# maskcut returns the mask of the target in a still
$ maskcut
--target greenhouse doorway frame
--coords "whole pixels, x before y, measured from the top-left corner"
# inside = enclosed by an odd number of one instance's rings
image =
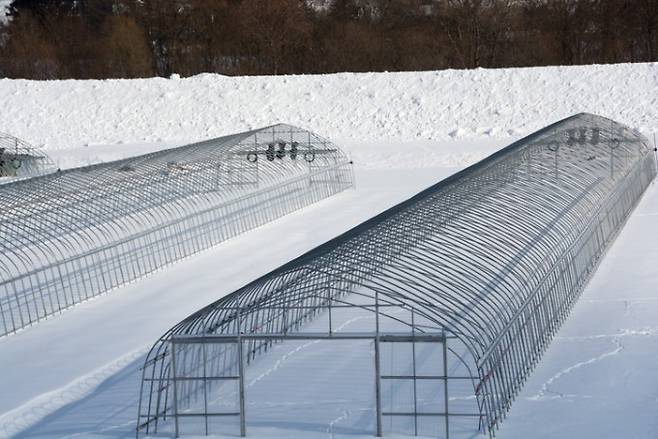
[[[449,408],[449,393],[447,384],[450,380],[459,379],[474,380],[473,376],[449,376],[447,359],[448,355],[447,337],[445,333],[432,333],[375,331],[371,332],[291,333],[198,335],[176,335],[171,338],[171,374],[170,379],[173,386],[172,413],[174,420],[174,437],[180,437],[179,417],[205,417],[206,433],[208,434],[208,417],[239,417],[239,435],[246,438],[247,424],[245,380],[245,370],[248,360],[245,355],[249,349],[245,345],[271,344],[284,341],[370,341],[374,349],[373,369],[375,380],[375,436],[380,437],[384,436],[383,419],[387,417],[413,417],[414,436],[418,434],[418,417],[435,417],[443,419],[445,438],[450,439],[449,419],[454,416],[482,418],[482,413],[450,413]],[[232,380],[238,382],[238,411],[222,412],[207,412],[207,405],[204,413],[179,413],[177,390],[181,382],[200,381],[204,387],[204,399],[208,400],[205,391],[207,381]],[[208,345],[231,345],[237,353],[236,359],[237,363],[236,374],[207,374],[190,376],[185,369],[176,366],[176,351],[201,344],[204,356]],[[407,380],[413,382],[413,410],[409,411],[384,410],[382,403],[382,382],[388,380]],[[410,360],[413,372],[409,374],[383,374],[382,369],[382,345],[388,343],[410,343],[414,353]],[[416,383],[421,380],[436,380],[444,383],[444,410],[433,412],[422,412],[417,409]],[[417,374],[415,348],[416,343],[435,343],[443,356],[442,374],[435,375]]]

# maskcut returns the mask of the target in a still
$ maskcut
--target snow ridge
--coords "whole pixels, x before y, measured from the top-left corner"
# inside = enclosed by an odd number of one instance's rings
[[[337,141],[347,140],[374,141],[381,139],[402,141],[515,136],[539,129],[547,123],[581,112],[591,112],[612,118],[648,133],[653,132],[658,120],[658,96],[647,91],[658,89],[658,63],[537,68],[456,70],[420,72],[339,74],[265,77],[229,77],[213,74],[204,74],[189,78],[85,81],[68,80],[58,81],[0,80],[1,118],[4,122],[0,129],[51,149],[67,148],[91,144],[174,142],[209,138],[282,122],[302,126]]]

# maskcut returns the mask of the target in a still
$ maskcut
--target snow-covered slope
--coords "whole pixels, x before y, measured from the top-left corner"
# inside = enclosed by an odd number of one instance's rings
[[[0,130],[52,148],[68,147],[99,143],[176,142],[207,138],[280,122],[285,122],[311,129],[337,141],[418,140],[441,140],[458,137],[519,135],[541,128],[547,120],[556,120],[584,111],[610,117],[647,132],[652,131],[658,119],[658,64],[622,64],[615,65],[486,70],[392,73],[344,74],[308,76],[252,77],[227,77],[206,74],[184,79],[161,79],[90,81],[30,81],[0,80]]]
[[[651,135],[658,130],[658,64],[406,73],[343,74],[318,76],[229,78],[208,74],[188,79],[155,79],[116,81],[62,81],[44,82],[0,80],[2,123],[1,129],[37,144],[45,143],[62,168],[112,159],[282,121],[300,125],[335,140],[351,154],[356,166],[357,189],[294,214],[182,262],[155,275],[88,302],[16,335],[0,340],[0,437],[48,438],[71,437],[134,437],[139,371],[145,349],[170,326],[197,309],[464,166],[474,162],[528,132],[576,112],[589,111],[619,120]],[[570,317],[517,399],[499,435],[503,438],[657,438],[658,380],[651,371],[658,358],[658,302],[656,295],[658,256],[653,228],[658,209],[658,192],[652,186]],[[329,437],[360,413],[348,407],[328,414],[328,426],[316,437]],[[271,379],[285,379],[285,368],[270,372]],[[292,355],[283,350],[281,361]],[[282,410],[295,411],[281,402]]]
[[[11,4],[12,0],[0,0],[0,21],[2,21],[6,20],[6,16],[7,10]]]

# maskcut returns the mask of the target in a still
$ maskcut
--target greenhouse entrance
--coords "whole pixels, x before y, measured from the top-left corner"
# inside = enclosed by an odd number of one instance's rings
[[[444,334],[390,332],[337,332],[331,333],[297,332],[288,333],[193,336],[176,335],[171,341],[172,360],[171,366],[173,434],[177,436],[218,434],[245,436],[276,429],[285,434],[292,432],[317,433],[337,438],[369,434],[380,436],[391,433],[449,438],[453,429],[461,430],[459,418],[469,418],[466,428],[476,433],[479,416],[471,383],[473,377],[459,374],[459,364],[451,364],[456,358],[450,351]],[[451,406],[448,396],[448,382],[452,383],[451,396],[460,390],[466,392],[459,406],[465,401],[469,408]],[[164,419],[158,431],[168,430]],[[459,419],[451,428],[452,418]]]

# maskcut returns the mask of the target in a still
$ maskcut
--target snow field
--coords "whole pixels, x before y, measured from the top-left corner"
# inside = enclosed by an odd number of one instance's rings
[[[658,64],[458,71],[231,78],[204,74],[193,78],[95,81],[48,81],[0,80],[4,131],[45,146],[62,168],[115,159],[278,122],[294,123],[333,140],[355,160],[356,189],[324,201],[188,259],[154,275],[87,302],[13,336],[0,339],[0,438],[113,438],[134,437],[141,366],[145,350],[171,326],[194,311],[469,164],[514,141],[522,135],[577,112],[586,111],[610,117],[650,135],[658,131]],[[653,372],[658,361],[657,237],[658,195],[654,182],[517,399],[496,437],[504,439],[547,438],[658,438],[658,379]],[[368,398],[342,405],[340,395],[329,397],[305,388],[310,402],[304,407],[265,404],[263,418],[269,424],[247,426],[258,437],[289,437],[311,433],[311,425],[272,425],[271,421],[315,406],[332,408],[313,426],[316,437],[366,437]],[[311,354],[315,351],[282,344],[260,372],[269,372],[259,381],[264,392],[281,383],[295,382],[288,369],[271,365]],[[335,390],[350,388],[348,376]]]
[[[451,169],[385,170],[357,170],[357,189],[342,193],[180,262],[151,276],[75,306],[61,315],[50,318],[13,336],[0,339],[0,388],[4,389],[0,403],[0,437],[60,437],[70,434],[92,437],[110,434],[117,437],[134,437],[140,377],[138,369],[143,363],[142,356],[117,372],[113,364],[126,358],[132,360],[134,352],[145,352],[160,335],[183,318],[209,303],[382,211],[455,171]]]

